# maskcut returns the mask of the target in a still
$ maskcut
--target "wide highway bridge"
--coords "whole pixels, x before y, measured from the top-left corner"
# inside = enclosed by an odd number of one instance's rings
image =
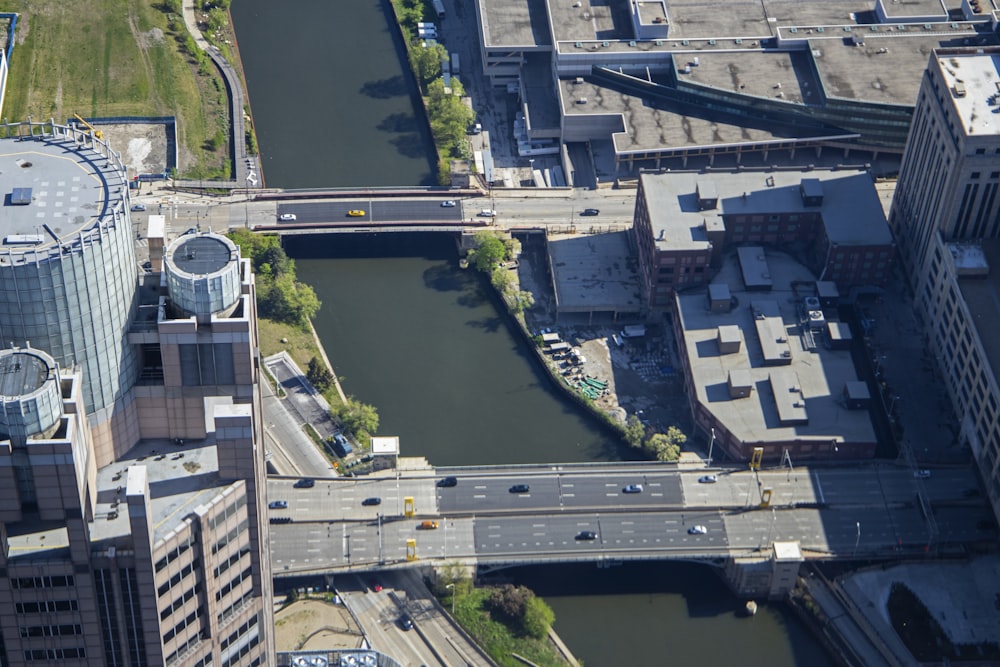
[[[310,486],[296,478],[269,478],[268,498],[286,506],[270,509],[272,566],[275,576],[384,568],[455,560],[488,567],[547,562],[687,559],[720,563],[736,557],[768,553],[775,542],[797,542],[806,559],[896,559],[961,550],[996,538],[988,509],[980,496],[974,472],[965,467],[917,471],[892,463],[853,466],[780,468],[752,471],[742,467],[684,469],[661,463],[620,463],[436,469],[356,478],[315,479]]]

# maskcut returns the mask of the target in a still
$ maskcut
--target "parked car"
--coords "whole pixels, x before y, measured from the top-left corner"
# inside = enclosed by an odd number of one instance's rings
[[[315,480],[310,478],[304,478],[297,481],[294,485],[295,488],[313,488],[315,485]]]
[[[699,478],[698,481],[699,483],[708,484],[715,483],[719,480],[716,475],[712,474],[713,475],[706,475]]]
[[[593,208],[586,208],[579,214],[582,216],[596,216],[600,213],[599,209]]]
[[[924,479],[931,477],[931,471],[927,469],[919,469],[914,472],[914,477]]]
[[[622,492],[627,494],[642,493],[643,491],[643,484],[629,484],[622,489]]]
[[[140,203],[136,203],[131,206],[131,211],[139,212],[144,211],[146,211],[146,207],[144,204]]]
[[[442,202],[441,203],[441,207],[448,207],[446,208],[454,207],[457,205],[455,200],[447,200]]]
[[[458,482],[457,478],[453,476],[449,476],[442,478],[437,482],[437,486],[442,488],[453,487],[457,486]]]
[[[688,528],[688,533],[692,535],[704,535],[708,532],[707,528],[703,525],[695,525]]]
[[[279,221],[297,221],[297,216],[293,213],[284,213],[279,216]]]
[[[364,217],[366,214],[364,210],[352,209],[354,210],[349,210],[347,215],[350,217]]]
[[[369,583],[370,589],[375,592],[380,592],[384,589],[380,582],[376,579],[371,579]]]
[[[382,501],[380,497],[371,497],[363,499],[362,503],[363,506],[376,506],[380,505]]]
[[[576,535],[575,539],[583,541],[591,541],[596,539],[597,535],[594,531],[581,531]]]
[[[404,630],[409,631],[414,627],[412,619],[407,614],[403,614],[399,620],[400,627]]]
[[[353,448],[347,438],[342,433],[335,433],[333,440],[333,445],[336,454],[342,458],[346,457],[353,452]]]
[[[515,484],[509,488],[509,493],[521,494],[529,492],[529,485],[525,484]]]
[[[273,501],[268,504],[269,509],[288,509],[288,502],[285,500],[277,500]]]
[[[498,213],[492,209],[482,209],[478,214],[478,216],[485,217],[495,217]]]

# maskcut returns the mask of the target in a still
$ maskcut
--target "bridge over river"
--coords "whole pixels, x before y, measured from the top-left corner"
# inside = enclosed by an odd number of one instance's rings
[[[270,509],[272,565],[276,576],[409,566],[415,563],[454,561],[489,567],[546,562],[686,559],[723,563],[742,557],[766,556],[775,542],[797,542],[805,559],[898,559],[961,549],[996,538],[992,527],[984,524],[990,512],[977,493],[974,473],[968,468],[937,468],[924,477],[896,464],[786,468],[752,471],[745,467],[686,470],[660,463],[614,463],[470,468],[405,471],[399,476],[318,479],[307,489],[294,478],[270,478],[267,497],[287,502],[287,508]],[[455,486],[442,486],[443,477],[455,477]],[[641,485],[641,492],[624,493],[628,485]],[[760,506],[770,489],[770,507]],[[517,485],[527,485],[528,491],[511,490]],[[435,521],[438,527],[424,527],[424,521]],[[380,504],[365,504],[376,497]]]

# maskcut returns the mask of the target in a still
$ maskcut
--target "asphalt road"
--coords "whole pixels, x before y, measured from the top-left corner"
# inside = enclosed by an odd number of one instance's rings
[[[758,474],[742,469],[716,469],[717,483],[698,482],[707,471],[669,472],[659,466],[611,466],[607,472],[546,466],[459,473],[456,487],[437,487],[438,476],[320,480],[310,489],[292,489],[293,480],[269,480],[269,497],[289,500],[288,510],[270,510],[272,516],[289,516],[294,522],[272,525],[272,557],[276,572],[386,566],[406,562],[407,540],[411,540],[420,560],[471,557],[489,560],[552,558],[616,557],[624,554],[652,556],[665,551],[708,556],[757,551],[779,540],[797,540],[805,550],[843,556],[922,552],[927,545],[988,541],[994,533],[979,526],[989,513],[982,500],[967,496],[976,481],[970,470],[957,468],[936,469],[930,479],[917,479],[909,469],[891,465],[762,471]],[[761,492],[771,489],[772,507],[760,508]],[[919,489],[932,511],[930,522],[917,499]],[[623,494],[625,484],[643,484],[643,493]],[[415,515],[402,517],[407,497],[414,499]],[[432,517],[440,523],[437,529],[421,530],[421,522]],[[690,535],[687,531],[693,524],[707,527],[707,535]],[[360,504],[366,497],[382,497],[382,504],[372,507]],[[595,540],[576,540],[581,530],[597,533]],[[513,484],[529,484],[528,493],[510,493]]]
[[[290,213],[296,215],[296,221],[280,222],[276,224],[329,223],[356,224],[392,221],[462,221],[462,206],[444,207],[440,203],[446,199],[425,199],[403,200],[395,198],[380,199],[348,200],[331,200],[315,203],[282,203],[277,206],[277,216]],[[364,216],[349,216],[351,210],[363,211]]]

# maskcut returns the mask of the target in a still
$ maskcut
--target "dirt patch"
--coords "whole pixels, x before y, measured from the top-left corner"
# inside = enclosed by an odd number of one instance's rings
[[[113,150],[121,152],[123,160],[128,167],[130,178],[139,174],[162,173],[168,169],[167,141],[167,126],[163,123],[122,123],[120,124],[102,124],[98,127]]]
[[[275,632],[276,650],[281,651],[351,649],[361,648],[363,636],[349,613],[343,606],[321,600],[298,600],[275,613]]]
[[[548,258],[542,242],[535,238],[522,238],[523,248],[517,276],[521,288],[532,292],[535,299],[534,306],[524,314],[529,330],[536,332],[548,329],[559,333],[562,339],[573,345],[586,360],[583,364],[569,363],[561,359],[552,360],[553,368],[572,385],[587,377],[607,383],[607,392],[600,392],[595,401],[596,406],[623,422],[628,415],[636,415],[645,423],[650,432],[664,433],[673,424],[689,435],[692,431],[690,412],[671,330],[666,321],[647,322],[647,336],[638,339],[615,341],[615,335],[621,332],[622,324],[608,321],[597,324],[585,323],[586,316],[565,315],[557,322],[555,314],[556,301],[552,289]]]

